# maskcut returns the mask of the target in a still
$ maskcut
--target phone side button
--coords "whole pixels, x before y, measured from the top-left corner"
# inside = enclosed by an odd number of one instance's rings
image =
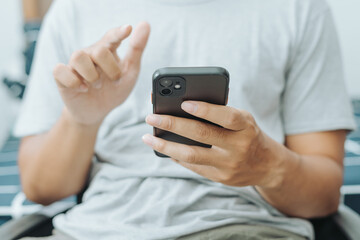
[[[151,91],[151,104],[153,104],[153,93]]]
[[[225,105],[229,104],[228,103],[229,91],[229,87],[227,90],[227,93],[226,101]]]

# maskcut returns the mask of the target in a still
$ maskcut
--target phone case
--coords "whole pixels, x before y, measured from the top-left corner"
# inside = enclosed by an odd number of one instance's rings
[[[187,113],[181,109],[182,102],[188,100],[202,101],[214,104],[222,105],[226,105],[227,103],[229,84],[229,74],[226,69],[219,67],[169,67],[156,70],[153,76],[153,87],[152,94],[153,112],[156,114],[170,115],[192,119],[196,119],[204,122],[208,121],[197,118]],[[173,133],[156,128],[154,128],[154,135],[166,140],[184,144],[201,146],[210,148],[211,146],[183,137]],[[168,157],[164,155],[155,151],[155,154],[160,157]],[[170,82],[173,83],[169,86]]]

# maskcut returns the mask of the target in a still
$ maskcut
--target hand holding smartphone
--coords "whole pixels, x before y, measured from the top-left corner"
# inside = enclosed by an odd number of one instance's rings
[[[229,84],[229,74],[226,69],[219,67],[173,67],[169,68],[163,68],[156,70],[153,76],[153,88],[152,92],[153,114],[159,114],[170,115],[178,117],[182,117],[206,122],[206,120],[197,118],[187,113],[181,109],[181,103],[188,100],[201,101],[221,105],[226,105],[228,96]],[[158,137],[166,140],[184,144],[193,145],[210,148],[211,146],[186,138],[177,134],[156,128],[154,128],[154,135]],[[155,151],[155,154],[161,157],[168,157],[164,155]]]

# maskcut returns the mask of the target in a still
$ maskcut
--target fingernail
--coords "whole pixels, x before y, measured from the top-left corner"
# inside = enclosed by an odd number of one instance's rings
[[[155,139],[152,135],[148,134],[147,134],[143,136],[142,139],[144,143],[152,147],[153,146],[154,146]]]
[[[181,108],[185,111],[190,113],[194,113],[196,112],[198,107],[197,104],[190,102],[184,102],[181,104]]]
[[[101,80],[97,80],[97,81],[93,83],[93,87],[97,89],[100,89],[102,86],[102,81]]]
[[[81,92],[87,92],[88,90],[88,89],[87,85],[83,84],[82,83],[79,87],[78,91]]]
[[[150,124],[151,125],[155,126],[159,126],[161,123],[161,117],[157,116],[158,115],[150,114],[152,115],[148,115],[146,118],[146,122]]]

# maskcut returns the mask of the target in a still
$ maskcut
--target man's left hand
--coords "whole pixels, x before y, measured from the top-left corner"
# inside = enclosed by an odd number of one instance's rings
[[[211,148],[207,148],[196,146],[191,146],[177,143],[158,138],[149,134],[144,135],[143,141],[157,151],[171,157],[174,161],[187,168],[213,181],[232,186],[258,186],[264,188],[268,188],[277,187],[282,182],[282,163],[277,157],[272,148],[271,140],[257,125],[253,117],[249,112],[226,106],[216,105],[203,102],[193,101],[185,101],[181,106],[183,110],[197,117],[216,124],[219,126],[195,120],[165,115],[150,115],[146,118],[146,122],[154,127],[175,133],[184,137],[213,146]]]

